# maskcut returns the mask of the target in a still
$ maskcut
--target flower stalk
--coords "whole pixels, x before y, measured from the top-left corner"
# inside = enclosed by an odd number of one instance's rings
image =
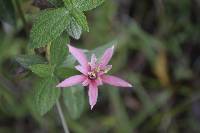
[[[58,111],[58,113],[60,117],[63,128],[65,133],[70,133],[66,122],[64,116],[62,109],[60,105],[59,101],[56,102],[56,107]]]

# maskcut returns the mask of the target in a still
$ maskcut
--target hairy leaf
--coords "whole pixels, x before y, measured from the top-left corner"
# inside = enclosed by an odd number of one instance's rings
[[[59,36],[58,38],[54,40],[51,44],[50,51],[50,63],[53,65],[60,65],[64,60],[67,56],[67,44],[69,43],[69,39],[68,36]]]
[[[40,81],[36,87],[34,91],[34,100],[33,98],[34,103],[35,111],[41,115],[43,115],[49,111],[55,104],[58,99],[59,99],[60,93],[60,89],[58,88],[56,88],[57,80],[55,78],[51,77]]]
[[[78,85],[74,86],[73,86],[69,88],[65,88],[63,92],[63,94],[64,102],[71,117],[75,119],[78,119],[76,118],[80,117],[81,113],[83,112],[85,100],[84,97],[84,88],[82,86]]]
[[[72,15],[75,20],[82,28],[84,30],[88,32],[89,32],[89,29],[86,17],[82,11],[75,9],[71,11]]]
[[[74,7],[80,9],[81,11],[85,11],[93,9],[100,5],[105,1],[103,0],[63,0],[66,1],[71,1],[72,2]]]
[[[69,10],[71,10],[73,7],[73,0],[63,0],[65,7]]]
[[[71,18],[70,21],[69,26],[68,24],[67,30],[68,34],[75,39],[78,39],[76,40],[80,39],[81,33],[82,33],[82,29],[81,26],[78,25],[74,18]]]
[[[37,65],[33,65],[28,68],[30,68],[32,72],[41,77],[49,77],[53,75],[53,67],[48,64],[35,64]]]
[[[74,68],[74,64],[76,63],[76,60],[72,55],[68,55],[67,57],[62,64],[62,67]]]
[[[39,64],[47,63],[44,58],[41,57],[36,55],[20,55],[16,57],[16,61],[22,65],[23,67],[27,68],[32,65]]]
[[[30,36],[30,42],[29,44],[30,48],[36,48],[44,46],[48,43],[54,40],[59,36],[61,35],[61,34],[66,28],[69,23],[69,12],[64,8],[58,8],[56,9],[43,11],[38,17],[31,31]]]
[[[63,79],[67,77],[73,76],[81,73],[79,72],[73,68],[65,67],[56,67],[55,70],[55,74],[58,78]]]

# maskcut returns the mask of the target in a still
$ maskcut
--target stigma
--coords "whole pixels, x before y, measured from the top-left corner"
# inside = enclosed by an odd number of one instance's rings
[[[93,70],[92,72],[88,72],[88,77],[89,79],[93,80],[97,79],[97,75]]]

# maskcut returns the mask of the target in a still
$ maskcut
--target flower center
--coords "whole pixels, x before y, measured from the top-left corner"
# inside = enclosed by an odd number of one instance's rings
[[[97,75],[96,72],[92,71],[93,72],[88,72],[88,78],[92,80],[97,79]]]

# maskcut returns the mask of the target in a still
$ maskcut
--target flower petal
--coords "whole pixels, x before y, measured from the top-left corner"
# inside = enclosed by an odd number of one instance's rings
[[[80,65],[75,66],[76,69],[85,75],[89,74],[88,73],[88,70]]]
[[[72,86],[76,84],[78,84],[84,81],[86,78],[84,75],[74,75],[76,76],[72,76],[66,79],[57,85],[56,87],[68,87]]]
[[[84,86],[88,86],[90,84],[90,80],[88,78],[84,80],[82,84]]]
[[[91,59],[90,65],[92,70],[96,67],[97,58],[96,58],[95,54],[92,54]]]
[[[101,85],[103,85],[102,79],[100,77],[95,80],[95,81],[98,86]]]
[[[98,89],[96,83],[92,82],[89,84],[88,97],[89,95],[89,103],[91,107],[91,111],[92,110],[97,101],[98,93]]]
[[[88,61],[86,56],[82,50],[74,47],[70,45],[68,45],[70,53],[72,54],[81,65],[87,68],[88,66]]]
[[[132,87],[132,85],[125,81],[117,77],[108,75],[104,75],[100,78],[102,78],[103,82],[114,86],[123,87]]]
[[[109,72],[112,68],[112,65],[107,65],[102,69],[104,69],[104,73],[108,73],[108,70]]]
[[[113,46],[110,48],[106,49],[106,50],[101,58],[99,63],[101,66],[102,67],[106,66],[112,57],[114,49],[114,46]]]

